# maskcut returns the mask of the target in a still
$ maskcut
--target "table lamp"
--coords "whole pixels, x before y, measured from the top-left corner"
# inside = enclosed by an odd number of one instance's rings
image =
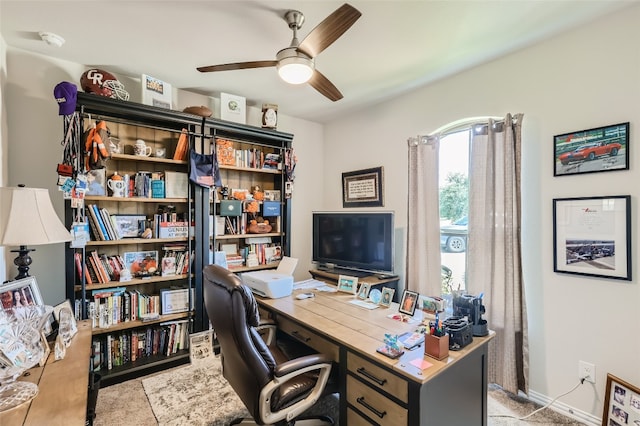
[[[19,253],[14,262],[20,272],[14,279],[21,279],[29,276],[29,266],[32,262],[29,252],[35,250],[26,246],[50,244],[71,241],[72,237],[70,233],[59,219],[52,205],[47,189],[33,188],[28,188],[23,185],[16,187],[0,187],[0,246],[19,246],[19,249],[11,251]]]

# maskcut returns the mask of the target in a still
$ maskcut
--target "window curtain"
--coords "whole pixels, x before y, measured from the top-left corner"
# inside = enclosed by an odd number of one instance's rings
[[[508,115],[502,120],[489,119],[485,124],[472,126],[469,180],[469,228],[467,255],[467,293],[477,295],[484,292],[485,317],[489,326],[496,334],[489,347],[489,381],[497,384],[516,395],[519,389],[528,394],[528,338],[521,256],[521,132],[522,114]]]
[[[441,268],[439,214],[439,173],[438,169],[439,141],[437,137],[419,136],[408,140],[409,150],[409,180],[408,184],[409,192],[408,199],[406,281],[405,288],[418,292],[424,295],[436,296],[441,294]],[[426,190],[431,188],[435,190]]]

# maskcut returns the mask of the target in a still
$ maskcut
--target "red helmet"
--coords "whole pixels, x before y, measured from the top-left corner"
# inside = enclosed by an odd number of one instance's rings
[[[116,99],[125,100],[129,100],[129,93],[125,90],[123,85],[117,79],[114,75],[106,71],[96,68],[92,68],[83,73],[80,80],[81,86],[84,91],[88,93],[92,93]]]

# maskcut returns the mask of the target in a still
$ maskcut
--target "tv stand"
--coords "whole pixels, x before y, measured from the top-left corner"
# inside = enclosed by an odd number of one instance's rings
[[[345,270],[342,270],[338,268],[319,268],[309,270],[309,272],[312,276],[313,279],[324,281],[330,284],[337,285],[339,275],[345,275],[358,276],[358,283],[366,283],[370,284],[371,288],[380,290],[384,287],[391,288],[395,290],[392,301],[397,302],[400,300],[401,294],[399,294],[398,288],[399,276],[389,276],[385,274],[377,274],[369,272]],[[352,272],[359,272],[364,275],[356,275]]]
[[[364,271],[354,270],[343,268],[332,267],[326,266],[318,266],[318,270],[329,273],[339,275],[345,275],[357,277],[365,277],[373,274],[370,272]]]

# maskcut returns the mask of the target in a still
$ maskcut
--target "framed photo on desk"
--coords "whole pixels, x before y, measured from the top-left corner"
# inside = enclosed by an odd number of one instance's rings
[[[410,315],[408,316],[413,316],[415,311],[419,295],[419,293],[412,291],[408,290],[404,290],[399,307],[398,311],[403,314]]]
[[[343,275],[339,275],[338,282],[338,291],[345,292],[353,294],[356,294],[357,287],[358,277]]]

